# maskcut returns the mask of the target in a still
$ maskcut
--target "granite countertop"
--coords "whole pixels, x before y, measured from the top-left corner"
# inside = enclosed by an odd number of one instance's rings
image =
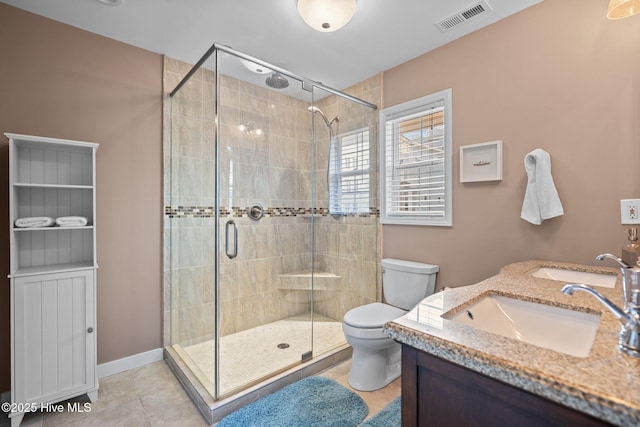
[[[621,308],[623,301],[619,269],[535,260],[511,264],[502,268],[499,274],[474,285],[446,289],[428,297],[406,315],[384,325],[384,332],[395,340],[519,388],[619,426],[640,426],[640,359],[624,354],[618,350],[618,334],[622,324],[606,307],[585,292],[577,292],[570,297],[560,292],[564,282],[532,277],[532,273],[540,267],[551,267],[588,272],[618,275],[615,288],[593,287]],[[601,318],[592,347],[587,357],[577,357],[480,330],[440,317],[462,309],[483,297],[488,293],[503,295],[519,299],[599,314]]]

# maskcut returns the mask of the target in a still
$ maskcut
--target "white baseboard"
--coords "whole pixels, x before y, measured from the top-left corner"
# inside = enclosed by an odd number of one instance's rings
[[[141,353],[98,365],[97,370],[98,378],[102,378],[132,369],[144,366],[154,362],[163,360],[163,349],[161,348],[156,349]],[[8,391],[0,393],[0,403],[11,402],[11,391]]]
[[[163,360],[163,349],[161,348],[156,349],[141,353],[98,365],[97,370],[98,378],[102,378],[132,369],[136,368],[158,361]]]

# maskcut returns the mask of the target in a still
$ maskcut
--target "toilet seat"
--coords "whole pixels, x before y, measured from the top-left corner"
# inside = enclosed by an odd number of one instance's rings
[[[382,328],[383,325],[388,322],[404,315],[406,311],[390,305],[377,302],[357,307],[347,312],[344,317],[344,323],[354,328],[369,329]]]

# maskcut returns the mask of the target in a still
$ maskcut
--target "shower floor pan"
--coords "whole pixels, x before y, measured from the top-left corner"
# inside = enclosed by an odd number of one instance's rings
[[[283,384],[268,391],[272,392],[289,383],[301,378],[300,373],[291,375],[291,371],[296,371],[295,364],[300,369],[321,370],[349,357],[350,352],[343,334],[341,322],[316,314],[314,318],[314,342],[315,354],[322,352],[327,354],[300,365],[301,355],[311,349],[310,315],[296,316],[223,337],[220,344],[220,393],[224,396],[232,395],[224,401],[230,401],[229,408],[218,408],[222,411],[215,411],[214,407],[223,405],[228,406],[223,402],[209,402],[209,408],[204,408],[201,402],[194,401],[210,422],[218,420],[236,406],[241,406],[265,394],[259,390],[270,385],[268,378],[279,372],[273,379]],[[197,344],[188,346],[173,345],[170,352],[169,365],[173,368],[172,364],[182,365],[171,360],[177,356],[181,359],[183,365],[197,381],[211,396],[215,393],[214,339]],[[253,384],[249,389],[235,395],[231,394]],[[314,362],[322,362],[321,366],[313,369]],[[219,416],[208,417],[216,412],[220,412]]]

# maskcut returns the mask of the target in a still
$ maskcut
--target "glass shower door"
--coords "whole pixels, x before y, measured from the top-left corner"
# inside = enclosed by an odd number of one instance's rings
[[[312,295],[313,240],[312,195],[312,149],[308,103],[299,97],[311,97],[311,93],[302,90],[302,83],[293,78],[275,73],[256,63],[218,50],[217,145],[218,184],[216,189],[217,211],[217,330],[217,396],[222,397],[252,385],[298,364],[311,357],[312,345],[311,309]]]
[[[165,218],[165,339],[168,358],[198,391],[200,404],[223,399],[313,358],[317,362],[347,348],[341,328],[342,317],[348,309],[377,300],[377,253],[378,241],[375,166],[376,108],[354,96],[378,94],[381,80],[376,77],[354,86],[352,96],[298,78],[288,72],[275,73],[270,65],[214,43],[194,68],[170,59],[165,63],[165,83],[171,94],[165,127]]]

